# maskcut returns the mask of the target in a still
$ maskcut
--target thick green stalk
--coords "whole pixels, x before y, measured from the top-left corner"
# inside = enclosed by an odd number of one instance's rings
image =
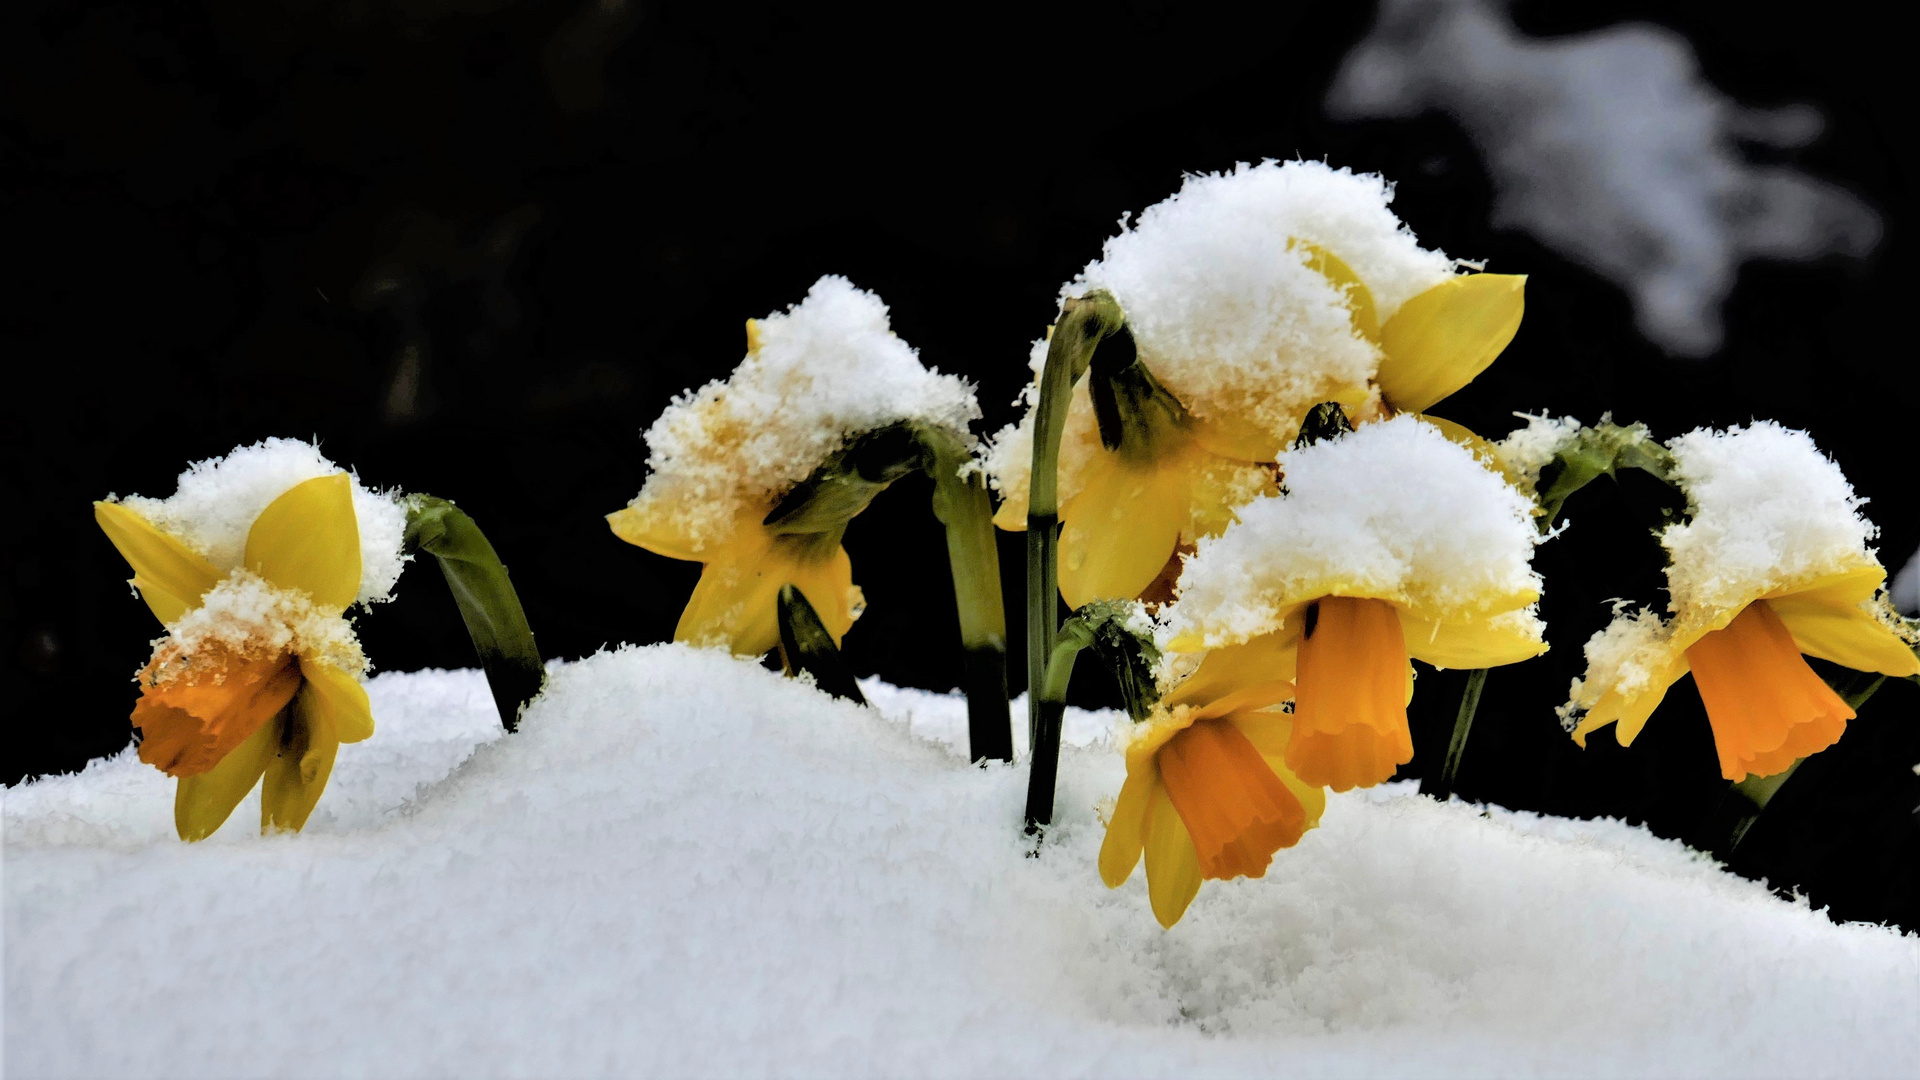
[[[1026,832],[1034,835],[1050,823],[1055,799],[1061,730],[1068,688],[1078,654],[1094,642],[1093,628],[1083,620],[1069,619],[1062,627],[1051,649],[1043,677],[1030,690],[1030,701],[1038,703],[1030,752],[1030,774],[1026,808]]]
[[[1058,512],[1057,461],[1073,386],[1086,369],[1100,341],[1121,328],[1125,320],[1117,302],[1107,293],[1099,291],[1066,301],[1054,327],[1041,377],[1036,411],[1029,493],[1026,582],[1027,600],[1027,662],[1030,746],[1039,744],[1041,717],[1039,687],[1044,683],[1056,633],[1058,602]]]
[[[966,448],[950,431],[922,428],[919,437],[928,450],[928,467],[934,482],[933,511],[945,528],[965,664],[964,685],[968,704],[970,755],[974,762],[990,759],[1011,762],[1013,751],[1006,683],[1006,620],[990,500],[983,475],[976,470],[962,471],[971,461]]]
[[[434,555],[453,595],[488,680],[504,728],[510,732],[517,730],[521,709],[544,687],[545,669],[523,609],[504,566],[478,525],[450,501],[427,495],[408,496],[408,517],[404,536],[406,551]]]
[[[780,589],[777,601],[777,615],[782,659],[789,675],[810,674],[818,688],[829,695],[864,705],[866,702],[832,637],[808,599],[795,585],[785,584]]]

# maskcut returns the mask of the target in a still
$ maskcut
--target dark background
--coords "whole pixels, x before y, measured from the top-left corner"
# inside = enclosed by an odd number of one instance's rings
[[[1887,235],[1869,261],[1748,265],[1729,305],[1726,346],[1707,361],[1671,360],[1635,334],[1624,295],[1521,234],[1492,232],[1482,164],[1451,120],[1333,124],[1320,107],[1334,68],[1371,19],[1364,7],[1276,3],[1249,10],[1140,2],[1093,9],[941,9],[936,22],[777,7],[431,0],[138,5],[15,1],[1,15],[6,461],[16,494],[1,590],[8,692],[5,779],[71,769],[128,743],[133,673],[156,630],[88,506],[108,492],[166,495],[184,464],[272,434],[311,437],[370,483],[453,497],[482,523],[510,565],[545,654],[573,658],[611,643],[665,640],[698,570],[619,543],[601,521],[643,482],[642,429],[674,393],[725,374],[743,353],[742,321],[794,303],[820,273],[841,272],[891,303],[895,328],[932,365],[977,379],[990,431],[1011,418],[1028,344],[1052,318],[1058,286],[1097,252],[1119,216],[1175,191],[1183,173],[1269,157],[1322,157],[1398,181],[1397,210],[1428,244],[1530,277],[1527,321],[1502,361],[1439,412],[1493,435],[1520,409],[1647,420],[1659,436],[1762,416],[1812,430],[1869,498],[1894,567],[1918,542],[1904,381],[1912,344],[1880,329],[1910,307],[1913,145],[1901,47],[1869,10],[1826,21],[1754,19],[1748,9],[1697,4],[1517,4],[1523,29],[1552,36],[1646,18],[1688,35],[1711,82],[1753,106],[1814,102],[1828,117],[1826,136],[1806,150],[1763,155],[1846,185],[1880,211]],[[1684,683],[1630,751],[1603,733],[1581,754],[1553,717],[1609,597],[1658,598],[1661,490],[1632,478],[1576,496],[1570,533],[1542,550],[1553,653],[1492,676],[1459,784],[1463,795],[1551,813],[1620,816],[1684,837],[1724,792],[1698,699]],[[1893,684],[1866,708],[1839,746],[1810,760],[1755,829],[1734,866],[1852,917],[1920,927],[1918,687]],[[845,647],[856,670],[939,690],[959,681],[950,592],[925,582],[942,549],[922,483],[902,482],[856,522],[846,542],[871,606]],[[366,650],[384,670],[471,665],[470,646],[432,568],[415,566],[397,601],[360,617]],[[1441,755],[1462,675],[1426,672],[1415,700],[1416,776]],[[1085,664],[1074,691],[1091,704],[1112,692]],[[1019,538],[1004,537],[1005,579],[1018,583]]]

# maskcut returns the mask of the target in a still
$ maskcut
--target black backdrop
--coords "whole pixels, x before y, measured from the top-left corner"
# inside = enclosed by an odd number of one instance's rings
[[[1867,11],[1827,23],[1753,19],[1745,9],[1694,4],[1517,5],[1525,30],[1556,35],[1648,18],[1687,34],[1716,85],[1752,105],[1816,102],[1829,120],[1821,142],[1777,159],[1845,184],[1880,210],[1888,234],[1869,261],[1747,266],[1729,308],[1726,346],[1707,361],[1670,360],[1635,334],[1623,294],[1524,236],[1490,229],[1488,178],[1450,120],[1334,124],[1319,104],[1336,65],[1371,16],[1343,5],[1274,3],[1250,10],[1138,2],[1105,10],[941,9],[932,23],[781,7],[432,0],[147,6],[17,0],[0,16],[6,343],[8,476],[17,487],[6,562],[7,780],[77,766],[127,744],[132,674],[155,631],[88,508],[108,491],[165,495],[184,464],[269,435],[309,436],[371,483],[450,496],[480,519],[510,565],[545,653],[574,658],[610,643],[665,640],[698,570],[618,543],[601,521],[642,483],[641,429],[673,394],[725,373],[743,352],[742,321],[796,301],[819,273],[842,272],[891,303],[895,328],[930,364],[977,379],[991,428],[1010,419],[1028,342],[1051,320],[1058,285],[1095,254],[1120,214],[1165,197],[1185,172],[1297,154],[1384,173],[1399,182],[1398,212],[1432,245],[1530,276],[1527,322],[1499,365],[1440,411],[1492,434],[1519,408],[1647,420],[1660,435],[1763,416],[1811,429],[1869,498],[1891,563],[1919,544],[1903,386],[1912,346],[1880,327],[1903,316],[1913,283],[1906,223],[1914,161],[1900,48]],[[1611,596],[1658,597],[1658,492],[1632,479],[1578,496],[1572,532],[1542,551],[1553,653],[1492,677],[1459,786],[1465,796],[1554,813],[1621,816],[1684,836],[1723,791],[1698,701],[1684,685],[1631,751],[1602,734],[1581,754],[1552,715]],[[1805,891],[1839,916],[1920,924],[1918,687],[1900,684],[1869,704],[1839,747],[1810,761],[1741,850],[1736,869]],[[847,542],[871,608],[846,645],[856,670],[941,690],[957,682],[950,593],[925,578],[941,547],[920,486],[905,481],[854,524]],[[368,653],[387,671],[471,664],[465,635],[431,567],[413,568],[397,601],[360,618]],[[1426,673],[1416,700],[1417,777],[1441,752],[1462,676]],[[1111,692],[1084,664],[1074,693],[1095,703]],[[1019,538],[1005,537],[1006,581],[1017,588]]]

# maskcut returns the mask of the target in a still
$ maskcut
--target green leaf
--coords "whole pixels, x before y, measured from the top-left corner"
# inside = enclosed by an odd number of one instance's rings
[[[474,521],[450,501],[418,493],[407,498],[408,518],[403,541],[408,552],[434,555],[454,597],[492,691],[503,726],[509,733],[517,729],[521,710],[545,685],[545,669],[520,601],[495,550]]]
[[[778,597],[778,618],[782,656],[790,675],[809,674],[819,689],[833,696],[864,705],[866,702],[830,634],[803,593],[791,583],[781,587]]]

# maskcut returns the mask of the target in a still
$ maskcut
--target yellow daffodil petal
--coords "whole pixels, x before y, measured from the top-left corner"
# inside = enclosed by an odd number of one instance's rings
[[[1867,608],[1854,604],[1835,604],[1795,597],[1764,600],[1786,626],[1800,652],[1856,670],[1900,677],[1920,674],[1920,658],[1898,634]]]
[[[1689,672],[1683,652],[1676,651],[1674,657],[1652,674],[1646,683],[1627,695],[1613,690],[1604,694],[1579,722],[1571,733],[1576,743],[1584,748],[1587,734],[1609,724],[1616,724],[1615,737],[1620,746],[1630,746],[1674,683]]]
[[[1189,516],[1191,485],[1181,456],[1149,468],[1133,468],[1119,462],[1113,455],[1103,455],[1084,488],[1062,505],[1058,579],[1061,595],[1073,609],[1097,599],[1134,599],[1155,580],[1173,552]]]
[[[850,557],[837,543],[823,558],[812,538],[801,536],[775,538],[758,527],[740,534],[724,551],[711,553],[676,629],[675,640],[707,647],[724,646],[737,655],[758,657],[778,644],[777,597],[782,584],[794,584],[808,600],[837,644],[852,625],[856,589],[852,584]]]
[[[1237,519],[1237,510],[1258,498],[1278,494],[1280,484],[1271,468],[1228,459],[1207,452],[1195,444],[1187,453],[1190,479],[1189,515],[1182,528],[1182,540],[1191,546],[1203,538],[1218,536]]]
[[[362,684],[350,674],[323,660],[303,657],[300,661],[300,669],[304,680],[299,696],[311,708],[328,712],[339,742],[353,743],[365,740],[373,734],[375,726],[368,695]]]
[[[1827,575],[1767,593],[1760,598],[1772,601],[1789,599],[1801,602],[1851,607],[1874,597],[1885,580],[1886,570],[1875,563]]]
[[[992,520],[995,527],[1003,531],[1014,532],[1023,532],[1027,530],[1028,500],[1024,495],[1007,497],[997,509]]]
[[[1422,412],[1466,385],[1496,359],[1516,334],[1524,312],[1524,275],[1467,274],[1453,277],[1409,299],[1381,329],[1382,362],[1376,379],[1387,402],[1400,412]]]
[[[1244,687],[1274,683],[1291,683],[1294,677],[1301,620],[1295,611],[1283,615],[1285,629],[1256,637],[1244,643],[1214,649],[1206,653],[1198,668],[1167,695],[1168,707],[1179,705],[1202,705],[1218,701]]]
[[[665,515],[649,514],[628,506],[606,516],[611,529],[618,538],[628,543],[670,558],[691,561],[700,561],[705,546],[695,542],[678,522]]]
[[[1148,813],[1152,797],[1159,787],[1157,772],[1150,762],[1130,770],[1117,799],[1108,823],[1098,860],[1102,881],[1110,888],[1117,888],[1130,877],[1144,849]]]
[[[1193,842],[1182,819],[1162,786],[1156,784],[1149,800],[1144,853],[1150,901],[1155,917],[1163,927],[1169,929],[1180,920],[1199,890],[1203,878]]]
[[[279,748],[284,720],[277,716],[258,727],[251,735],[210,770],[180,779],[177,784],[174,813],[177,833],[181,839],[189,842],[201,840],[218,830],[237,805],[260,780]]]
[[[263,779],[261,828],[263,833],[279,830],[298,832],[303,828],[324,791],[334,765],[341,740],[336,719],[336,702],[307,683],[293,701],[287,720],[287,733],[273,758],[267,762]]]
[[[134,571],[134,583],[141,596],[162,624],[171,624],[198,605],[202,596],[225,576],[206,559],[129,508],[112,502],[95,502],[96,522]]]
[[[355,600],[361,583],[361,550],[350,477],[344,472],[308,480],[288,490],[268,505],[254,521],[246,541],[245,565],[275,585],[305,590],[319,607],[343,610]]]
[[[1465,622],[1438,622],[1401,609],[1399,613],[1409,656],[1441,669],[1470,669],[1495,667],[1519,662],[1544,653],[1550,647],[1539,635],[1540,624],[1517,613]]]
[[[1336,287],[1345,292],[1355,330],[1368,340],[1379,343],[1381,335],[1374,299],[1364,281],[1341,259],[1318,245],[1298,240],[1289,240],[1289,248],[1300,247],[1307,252],[1306,265],[1320,274]]]
[[[1236,414],[1198,418],[1190,430],[1196,444],[1210,454],[1233,461],[1247,463],[1272,463],[1278,458],[1282,445],[1279,436]]]

